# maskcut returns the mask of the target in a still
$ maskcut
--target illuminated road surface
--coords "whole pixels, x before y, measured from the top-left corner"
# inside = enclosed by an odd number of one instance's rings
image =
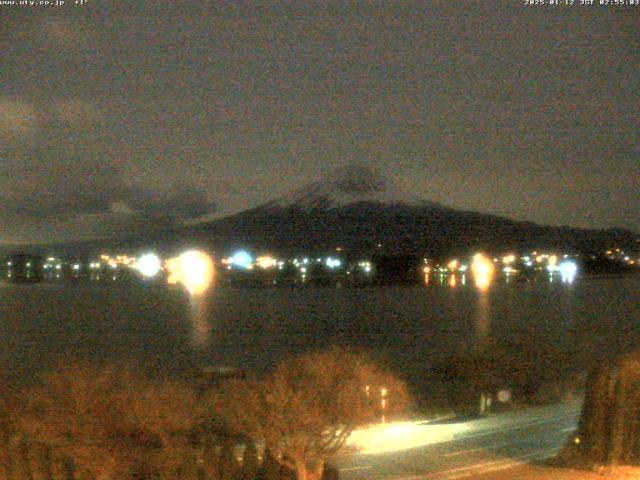
[[[427,480],[469,478],[484,473],[507,469],[519,465],[554,456],[575,431],[581,404],[573,403],[533,409],[505,414],[479,420],[455,423],[427,424],[409,423],[375,427],[367,432],[357,432],[353,441],[361,446],[362,451],[355,456],[337,461],[341,480],[373,480],[377,479],[412,480]]]

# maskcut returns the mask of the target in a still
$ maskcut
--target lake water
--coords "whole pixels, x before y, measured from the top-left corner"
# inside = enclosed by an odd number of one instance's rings
[[[597,360],[640,346],[640,277],[617,278],[581,278],[572,284],[542,282],[498,284],[483,292],[471,285],[351,288],[315,287],[286,289],[213,288],[206,297],[195,301],[179,289],[168,289],[162,286],[75,284],[0,285],[0,354],[4,370],[28,381],[36,372],[77,356],[101,360],[126,359],[162,370],[180,371],[198,362],[234,366],[263,372],[288,355],[334,343],[363,347],[387,359],[416,386],[429,377],[430,368],[453,353],[492,340],[520,345],[531,358],[533,368],[548,372],[580,369]]]

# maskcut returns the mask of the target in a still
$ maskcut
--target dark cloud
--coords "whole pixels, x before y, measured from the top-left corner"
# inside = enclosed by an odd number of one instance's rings
[[[128,186],[121,181],[111,183],[82,181],[82,185],[66,184],[50,185],[47,191],[18,193],[0,200],[0,215],[40,218],[61,217],[70,217],[78,215],[92,215],[118,213],[177,222],[192,219],[213,212],[213,205],[204,192],[193,187],[181,186],[165,192],[147,190],[142,187]]]
[[[154,190],[141,185],[127,183],[126,178],[111,167],[87,162],[79,162],[59,173],[57,167],[51,165],[23,171],[19,183],[23,188],[14,189],[0,197],[0,218],[4,219],[5,231],[0,236],[0,240],[17,242],[67,240],[105,237],[175,226],[215,211],[215,206],[203,189],[183,183],[164,189]]]

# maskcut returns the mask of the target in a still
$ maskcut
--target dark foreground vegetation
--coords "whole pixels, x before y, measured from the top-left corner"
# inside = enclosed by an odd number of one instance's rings
[[[573,359],[571,353],[546,344],[531,342],[526,339],[496,340],[488,338],[473,346],[465,346],[451,352],[433,365],[420,368],[417,373],[409,378],[419,411],[427,416],[456,413],[470,416],[479,414],[478,403],[482,396],[492,399],[492,404],[485,413],[519,407],[550,404],[579,398],[584,385],[583,365]],[[508,400],[504,402],[499,400],[501,390],[509,392]],[[423,379],[420,384],[417,380],[418,376]]]
[[[0,478],[10,480],[126,480],[132,479],[236,480],[311,480],[337,478],[337,471],[325,464],[339,451],[343,451],[346,440],[354,428],[401,411],[408,405],[408,393],[403,383],[368,360],[366,356],[336,348],[327,351],[312,353],[283,362],[269,375],[261,379],[239,379],[208,383],[153,377],[123,366],[98,366],[81,362],[68,364],[45,376],[35,385],[16,390],[7,386],[0,410]]]
[[[577,452],[595,464],[608,465],[640,465],[640,352],[636,352],[612,362],[602,364],[592,370],[587,379],[584,405],[577,434],[574,442]]]
[[[345,442],[355,428],[406,412],[410,398],[404,383],[362,354],[335,347],[282,361],[272,372],[262,378],[223,378],[208,371],[178,377],[147,372],[124,365],[100,365],[79,361],[67,363],[42,376],[37,382],[18,388],[5,382],[0,404],[0,479],[15,480],[330,480],[338,478],[338,472],[329,465],[335,454],[348,452]],[[588,377],[580,428],[554,466],[594,469],[640,464],[640,352],[598,366]],[[463,382],[470,392],[491,392],[509,385],[517,395],[531,394],[530,402],[542,395],[558,401],[556,392],[545,392],[543,366],[514,362],[510,350],[499,344],[490,343],[453,357],[444,373]],[[531,384],[532,375],[543,379]]]
[[[640,350],[613,360],[600,363],[590,371],[586,379],[584,401],[577,431],[570,438],[558,457],[538,467],[538,471],[531,470],[521,477],[533,480],[548,478],[565,478],[569,480],[587,478],[599,478],[617,480],[628,480],[640,478]]]

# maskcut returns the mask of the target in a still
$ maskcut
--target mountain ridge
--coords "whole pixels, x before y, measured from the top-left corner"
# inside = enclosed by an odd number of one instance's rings
[[[328,174],[324,179],[316,181],[254,208],[205,224],[193,226],[193,234],[198,237],[220,238],[221,242],[239,247],[290,251],[347,249],[359,251],[394,254],[405,253],[439,255],[476,249],[496,250],[538,248],[560,248],[573,251],[597,251],[616,243],[628,244],[634,242],[636,236],[632,231],[587,229],[538,225],[534,222],[510,220],[506,217],[456,209],[406,193],[397,187],[392,180],[370,167],[360,164],[349,164]]]
[[[640,247],[638,234],[626,229],[586,229],[563,226],[546,226],[527,221],[512,220],[506,217],[456,209],[403,192],[390,178],[384,176],[373,168],[357,164],[351,164],[329,173],[326,177],[256,207],[225,217],[202,223],[169,229],[160,233],[149,232],[129,237],[76,243],[75,247],[84,251],[113,248],[171,250],[189,247],[210,249],[216,252],[242,248],[283,253],[325,251],[341,248],[366,254],[411,254],[437,256],[463,253],[480,249],[491,251],[519,250],[549,248],[580,252],[602,251],[614,245]],[[75,244],[66,244],[64,250],[73,250]],[[40,248],[51,250],[55,245]]]

